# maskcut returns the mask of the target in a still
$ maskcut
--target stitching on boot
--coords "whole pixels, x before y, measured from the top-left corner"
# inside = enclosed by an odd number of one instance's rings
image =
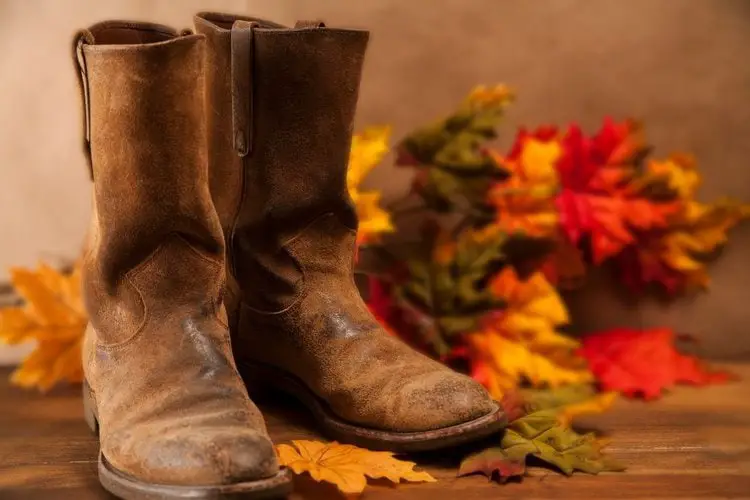
[[[197,256],[203,260],[213,268],[215,272],[221,272],[222,268],[221,264],[215,260],[205,255],[195,247],[181,235],[177,233],[171,233],[165,237],[163,242],[140,264],[134,268],[125,275],[125,279],[138,295],[143,309],[143,317],[139,325],[134,332],[125,339],[119,342],[107,344],[101,342],[98,336],[96,340],[96,347],[108,351],[112,351],[124,348],[139,338],[145,327],[148,322],[149,314],[149,308],[140,289],[133,280],[136,276],[153,264],[156,258],[165,248],[168,241],[174,237],[187,246],[191,251],[191,253]],[[222,324],[217,315],[214,315],[215,319]]]
[[[287,312],[300,303],[306,294],[307,290],[307,272],[303,263],[287,250],[287,247],[303,236],[312,228],[321,221],[328,217],[334,217],[341,226],[351,234],[356,235],[357,231],[342,223],[334,212],[326,212],[316,217],[299,232],[284,242],[281,246],[287,254],[295,263],[299,268],[302,274],[302,278],[297,282],[301,282],[299,290],[293,301],[285,307],[277,311],[266,311],[255,308],[241,300],[241,306],[246,309],[256,314],[267,316],[281,315]]]

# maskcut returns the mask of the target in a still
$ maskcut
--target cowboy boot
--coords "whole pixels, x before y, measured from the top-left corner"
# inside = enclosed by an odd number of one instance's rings
[[[208,186],[204,88],[205,38],[201,35],[179,35],[169,28],[148,23],[103,22],[79,33],[75,44],[85,105],[87,139],[85,143],[93,180],[94,214],[83,269],[82,289],[90,323],[83,343],[85,418],[100,435],[99,477],[106,489],[124,499],[261,498],[283,494],[290,489],[289,474],[279,466],[261,414],[249,399],[233,360],[222,297],[224,285],[224,240]]]
[[[327,28],[321,23],[299,23],[293,30],[262,20],[204,12],[195,17],[196,31],[207,35],[208,51],[207,101],[212,112],[208,115],[210,185],[227,243],[229,276],[227,300],[235,357],[243,375],[259,384],[268,384],[293,394],[310,408],[322,428],[334,438],[374,449],[412,451],[440,448],[485,436],[504,426],[504,414],[480,384],[417,352],[384,331],[369,312],[354,283],[353,272],[357,219],[345,184],[353,119],[368,32]]]

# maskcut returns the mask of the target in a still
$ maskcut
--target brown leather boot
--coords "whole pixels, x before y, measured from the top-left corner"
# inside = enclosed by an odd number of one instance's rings
[[[267,21],[205,12],[195,17],[196,30],[208,37],[209,166],[212,193],[227,241],[229,265],[228,308],[236,361],[244,375],[293,393],[311,409],[324,430],[334,438],[374,449],[413,451],[445,447],[488,435],[505,425],[503,412],[478,383],[418,353],[384,331],[370,314],[352,281],[357,221],[345,183],[353,119],[368,32],[327,28],[321,23],[300,23],[292,30]]]
[[[208,186],[204,88],[205,38],[201,35],[181,36],[165,26],[113,21],[95,25],[76,36],[76,55],[81,71],[94,190],[94,216],[83,271],[83,294],[90,320],[84,351],[86,418],[100,436],[99,476],[105,488],[123,499],[264,498],[290,490],[289,475],[280,469],[262,417],[249,398],[234,364],[221,296],[224,285],[224,240]]]

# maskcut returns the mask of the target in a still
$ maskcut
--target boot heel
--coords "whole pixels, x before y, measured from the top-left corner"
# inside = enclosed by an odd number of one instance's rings
[[[83,402],[84,418],[88,426],[94,434],[98,434],[99,430],[99,427],[95,401],[92,392],[88,383],[84,380],[82,387],[82,398]]]

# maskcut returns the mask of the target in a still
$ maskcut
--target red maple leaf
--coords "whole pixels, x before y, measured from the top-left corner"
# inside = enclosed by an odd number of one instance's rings
[[[609,391],[618,391],[627,396],[634,397],[640,396],[648,400],[660,397],[662,391],[680,383],[699,385],[724,382],[732,379],[733,375],[727,372],[709,370],[697,357],[680,354],[674,347],[675,334],[670,328],[657,328],[642,330],[621,328],[615,329],[589,336],[583,339],[579,355],[587,359],[589,366],[603,389]]]
[[[561,189],[556,201],[564,234],[576,246],[584,236],[590,237],[593,259],[597,264],[614,255],[636,240],[630,228],[644,230],[667,225],[666,216],[675,210],[670,204],[659,204],[636,195],[629,189],[628,182],[633,174],[635,159],[644,149],[637,126],[632,122],[616,123],[608,118],[598,133],[592,137],[586,137],[578,125],[571,125],[561,142],[563,149],[562,154],[556,165],[561,185]]]

